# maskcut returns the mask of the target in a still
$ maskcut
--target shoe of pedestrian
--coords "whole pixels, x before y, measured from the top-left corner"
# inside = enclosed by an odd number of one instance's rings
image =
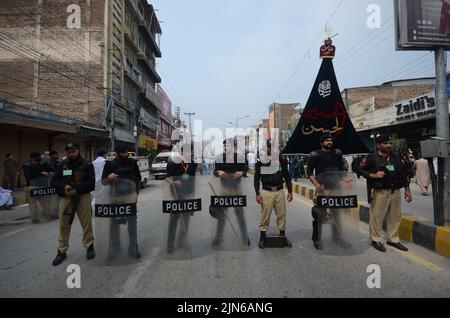
[[[32,224],[39,224],[40,223],[39,219],[33,219],[31,220]]]
[[[280,231],[280,235],[284,237],[284,242],[286,247],[292,248],[292,244],[287,238],[285,234],[285,231]]]
[[[174,246],[171,245],[167,247],[167,253],[169,254],[173,254],[175,249],[174,250]]]
[[[313,243],[314,247],[318,250],[322,250],[323,248],[323,247],[320,241],[313,241]]]
[[[387,242],[387,245],[391,246],[400,250],[403,251],[407,252],[408,250],[409,249],[400,243]]]
[[[259,248],[264,249],[265,247],[265,239],[266,235],[265,231],[261,231],[259,243],[258,244]]]
[[[11,205],[5,205],[5,209],[8,210],[12,210],[13,208],[13,206]]]
[[[88,247],[87,251],[86,258],[89,260],[93,259],[95,256],[94,244],[92,244]]]
[[[62,253],[59,250],[58,253],[54,260],[53,260],[52,264],[53,266],[57,266],[61,264],[66,258],[67,257],[66,252]]]
[[[382,243],[374,241],[372,241],[371,245],[376,249],[382,252],[386,252],[386,250]]]

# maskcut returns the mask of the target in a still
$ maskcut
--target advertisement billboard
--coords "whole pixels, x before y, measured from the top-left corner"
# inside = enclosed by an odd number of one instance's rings
[[[450,48],[450,0],[395,0],[396,36],[396,42],[397,50],[426,50],[433,49],[437,47],[443,47]]]

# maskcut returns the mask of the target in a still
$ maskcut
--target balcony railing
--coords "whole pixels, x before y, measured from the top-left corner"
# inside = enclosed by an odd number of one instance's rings
[[[151,103],[158,109],[161,110],[162,108],[162,99],[156,92],[148,83],[145,88],[142,89],[141,93],[145,99],[146,99]]]
[[[143,84],[140,77],[134,72],[134,66],[130,66],[126,61],[124,61],[124,65],[125,75],[129,77],[136,85],[142,88],[143,86]]]
[[[160,58],[162,55],[159,47],[156,41],[155,34],[152,33],[150,28],[144,19],[140,19],[138,22],[139,29],[140,28],[142,29],[147,36],[147,38],[151,41],[149,41],[151,48],[155,55],[155,56]]]
[[[143,52],[144,51],[139,51],[137,55],[138,60],[142,61],[143,63],[147,68],[150,72],[153,79],[156,83],[160,83],[161,81],[161,79],[159,75],[156,70],[154,65],[149,59]]]

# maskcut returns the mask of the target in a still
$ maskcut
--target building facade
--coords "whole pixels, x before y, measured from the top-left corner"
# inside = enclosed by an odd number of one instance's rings
[[[361,138],[370,149],[375,149],[374,136],[379,133],[386,133],[395,134],[398,139],[404,139],[408,142],[408,147],[416,154],[420,152],[420,142],[436,135],[436,106],[434,86],[434,78],[428,79],[409,80],[392,82],[396,86],[386,87],[386,84],[380,86],[378,91],[375,86],[371,89],[363,88],[367,94],[361,94],[361,90],[355,89],[359,98],[355,98],[356,94],[350,90],[347,92],[350,97],[347,101],[354,101],[354,103],[347,106],[350,117],[355,128]],[[394,95],[387,93],[391,91]]]
[[[275,128],[279,129],[279,139],[282,146],[284,146],[288,134],[290,130],[290,121],[292,117],[296,112],[295,108],[299,106],[299,103],[285,104],[274,103],[269,106],[269,126],[270,130]]]
[[[162,102],[157,93],[156,84],[162,82],[155,68],[155,59],[161,57],[159,38],[162,32],[153,7],[144,0],[1,0],[0,7],[0,140],[3,146],[0,150],[0,157],[12,152],[20,165],[28,160],[31,152],[36,151],[57,150],[62,156],[66,142],[79,142],[82,147],[82,154],[89,159],[93,158],[97,148],[111,148],[111,136],[117,142],[126,142],[133,148],[138,144],[141,130],[156,141]]]

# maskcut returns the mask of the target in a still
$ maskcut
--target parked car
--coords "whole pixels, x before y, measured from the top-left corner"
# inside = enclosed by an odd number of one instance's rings
[[[175,156],[180,155],[176,152],[160,152],[155,158],[152,163],[150,170],[150,176],[152,176],[157,180],[165,179],[167,175],[167,164],[171,156]]]

